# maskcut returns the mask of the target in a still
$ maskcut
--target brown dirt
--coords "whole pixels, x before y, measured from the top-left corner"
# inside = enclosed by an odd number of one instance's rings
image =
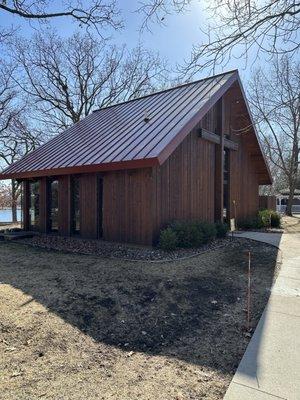
[[[282,220],[282,225],[285,233],[299,233],[300,231],[300,215],[290,217],[288,216],[284,216]]]
[[[165,400],[222,399],[232,377],[249,341],[245,331],[245,296],[247,281],[247,261],[244,250],[251,249],[253,258],[252,325],[256,325],[269,296],[269,290],[276,272],[276,248],[255,242],[237,239],[225,248],[214,250],[189,260],[164,263],[134,262],[104,259],[100,257],[52,252],[11,243],[0,242],[0,370],[1,398],[7,400],[64,399]]]

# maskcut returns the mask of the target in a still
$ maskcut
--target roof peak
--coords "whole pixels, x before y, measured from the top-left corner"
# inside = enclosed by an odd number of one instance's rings
[[[110,105],[102,107],[103,108],[96,109],[92,112],[97,112],[106,109],[114,107],[131,102],[143,99],[151,96],[170,91],[183,87],[199,83],[199,82],[207,80],[212,79],[219,76],[226,75],[232,73],[238,73],[238,69],[234,69],[228,71],[213,75],[190,82],[183,83],[169,88],[153,92],[136,98],[134,98],[124,101]]]

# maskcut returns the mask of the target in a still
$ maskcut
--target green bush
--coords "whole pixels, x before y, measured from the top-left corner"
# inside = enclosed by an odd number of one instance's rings
[[[227,231],[228,233],[229,228],[227,224],[222,222],[217,222],[216,224],[215,222],[216,233],[216,237],[218,238],[222,238],[226,237]]]
[[[276,228],[280,228],[281,226],[281,215],[278,213],[274,211],[272,211],[271,216],[271,227]]]
[[[207,243],[215,239],[217,235],[217,230],[215,224],[206,222],[199,222],[201,223],[197,223],[197,228],[202,232],[203,238],[204,243]]]
[[[269,210],[266,209],[264,210],[259,211],[258,216],[258,217],[260,220],[263,227],[270,227],[271,225],[271,214]]]
[[[261,210],[259,213],[259,217],[261,221],[263,227],[267,227],[280,228],[281,224],[281,216],[276,211],[272,210],[264,209],[266,210]]]
[[[161,230],[159,240],[159,247],[164,250],[167,251],[171,251],[176,249],[178,242],[177,236],[175,232],[169,227],[168,228]]]
[[[163,249],[168,251],[173,250],[177,247],[184,248],[196,248],[201,246],[202,244],[207,243],[213,240],[217,237],[225,237],[228,230],[228,226],[221,222],[216,224],[212,223],[204,222],[177,221],[170,224],[168,228],[164,229],[160,232],[159,247]]]
[[[238,221],[238,226],[239,228],[247,230],[248,229],[259,229],[263,227],[261,219],[258,217],[250,217]]]
[[[203,242],[203,236],[202,231],[198,229],[197,224],[193,222],[189,222],[185,221],[186,222],[175,222],[170,226],[171,228],[176,234],[178,242],[178,247],[187,248],[199,247]]]

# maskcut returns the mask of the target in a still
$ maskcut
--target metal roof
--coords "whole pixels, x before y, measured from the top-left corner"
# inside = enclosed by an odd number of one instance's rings
[[[172,152],[201,118],[238,78],[238,72],[235,70],[197,81],[98,110],[72,126],[17,162],[7,168],[0,176],[3,179],[12,177],[16,178],[60,174],[142,167],[161,164]]]

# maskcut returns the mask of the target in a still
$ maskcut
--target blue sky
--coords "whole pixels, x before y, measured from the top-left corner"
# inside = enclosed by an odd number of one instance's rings
[[[193,44],[198,44],[206,39],[203,33],[199,28],[205,26],[208,16],[202,5],[203,1],[194,1],[189,10],[183,14],[175,14],[167,16],[165,20],[167,26],[161,26],[154,23],[151,26],[151,32],[145,30],[141,35],[139,28],[141,23],[142,15],[135,12],[139,5],[138,0],[125,1],[123,0],[120,5],[125,24],[124,29],[118,32],[112,31],[105,32],[106,35],[111,36],[113,41],[117,44],[121,45],[125,43],[129,48],[136,46],[140,41],[146,48],[158,51],[162,57],[167,59],[171,66],[175,66],[177,63],[181,64],[184,60],[189,58]],[[0,22],[1,26],[9,26],[13,25],[19,27],[18,32],[23,35],[29,37],[39,28],[39,23],[35,22],[30,23],[26,20],[10,15],[0,15]],[[238,58],[233,58],[226,66],[217,68],[216,72],[238,68],[245,83],[249,77],[253,68],[252,64],[245,65],[245,60]],[[62,36],[67,36],[79,28],[70,19],[64,18],[60,18],[51,20],[51,24]],[[61,2],[59,1],[53,1],[53,9],[57,8]],[[195,78],[200,78],[208,73],[198,73]]]

